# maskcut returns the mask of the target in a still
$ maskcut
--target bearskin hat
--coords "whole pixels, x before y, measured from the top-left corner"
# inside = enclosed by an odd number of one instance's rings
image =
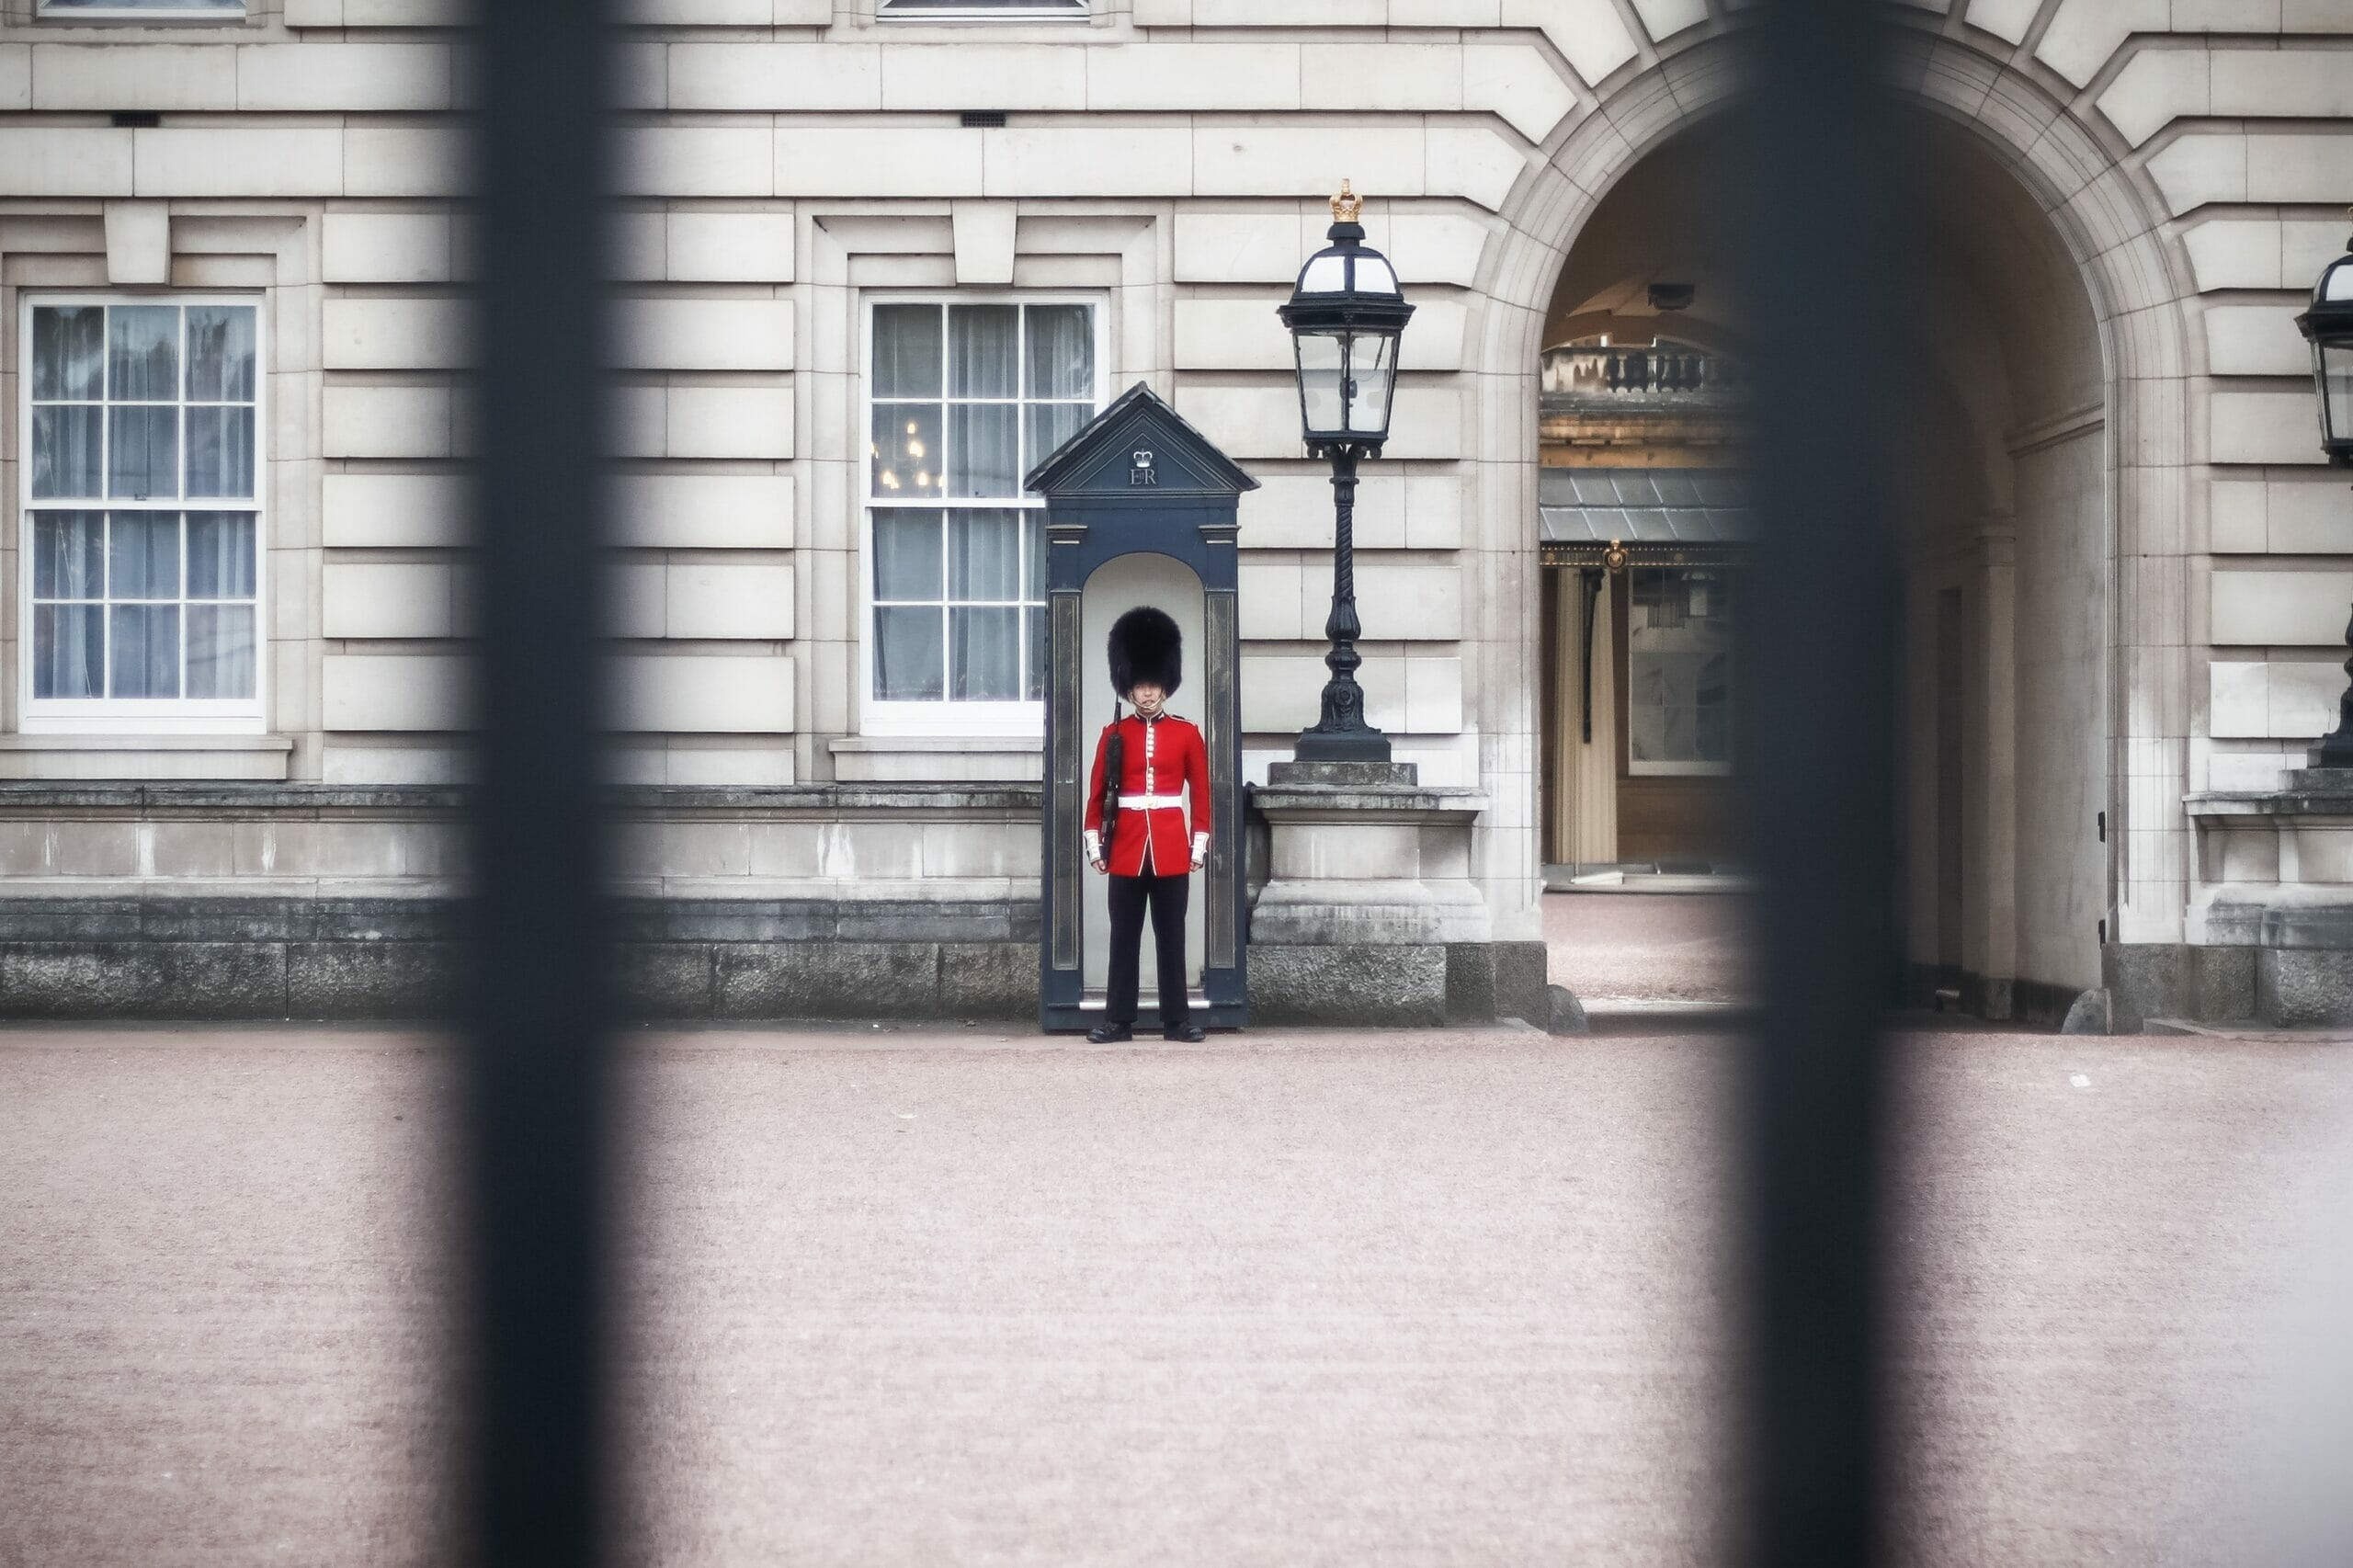
[[[1111,682],[1116,692],[1124,699],[1139,681],[1158,685],[1165,694],[1173,695],[1181,682],[1182,651],[1180,631],[1175,620],[1164,611],[1145,605],[1122,613],[1111,628],[1108,647]]]

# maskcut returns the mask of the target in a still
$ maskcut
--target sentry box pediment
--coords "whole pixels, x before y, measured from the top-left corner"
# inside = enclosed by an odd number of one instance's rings
[[[1176,618],[1184,638],[1184,677],[1169,709],[1200,726],[1208,753],[1212,806],[1209,861],[1196,879],[1188,920],[1188,961],[1196,1018],[1215,1028],[1246,1024],[1246,948],[1241,799],[1236,534],[1238,497],[1256,483],[1142,383],[1137,383],[1040,463],[1025,479],[1025,489],[1044,496],[1047,511],[1046,801],[1042,815],[1040,996],[1042,1027],[1050,1030],[1085,1029],[1101,1018],[1107,964],[1108,889],[1083,859],[1084,796],[1096,741],[1113,707],[1104,644],[1112,620],[1135,604],[1154,603]],[[1151,1025],[1157,989],[1151,942],[1144,943],[1142,1024]]]
[[[1025,489],[1044,495],[1051,505],[1113,501],[1146,507],[1168,503],[1222,502],[1230,517],[1241,493],[1258,488],[1258,483],[1142,383],[1138,382],[1037,465],[1025,479]]]

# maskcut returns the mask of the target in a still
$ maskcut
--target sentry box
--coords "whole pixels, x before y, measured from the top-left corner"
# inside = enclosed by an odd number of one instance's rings
[[[1137,604],[1154,604],[1175,617],[1185,642],[1185,676],[1169,708],[1200,727],[1208,754],[1212,804],[1210,850],[1188,908],[1187,949],[1194,1018],[1211,1028],[1247,1024],[1236,554],[1238,496],[1258,484],[1140,381],[1034,468],[1024,487],[1047,500],[1048,641],[1041,873],[1040,1012],[1044,1030],[1085,1030],[1100,1019],[1105,1002],[1108,923],[1107,891],[1084,860],[1083,821],[1095,743],[1113,710],[1105,644],[1113,620]],[[1141,994],[1150,999],[1158,986],[1152,944],[1144,942]]]

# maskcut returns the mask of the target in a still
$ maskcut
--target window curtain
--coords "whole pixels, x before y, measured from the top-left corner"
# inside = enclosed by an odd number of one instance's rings
[[[188,495],[201,498],[251,498],[254,494],[254,410],[250,407],[190,406],[187,411]]]
[[[37,499],[94,499],[105,494],[101,479],[101,423],[104,410],[95,405],[35,406],[31,421],[31,493]]]
[[[44,699],[94,699],[105,696],[103,606],[63,604],[36,606],[34,613],[35,697]]]
[[[1038,305],[1029,307],[1029,382],[1028,394],[1032,399],[1092,400],[1095,392],[1093,358],[1094,339],[1090,309],[1082,305]]]
[[[256,695],[256,608],[250,603],[191,603],[187,609],[187,696],[193,699],[244,699]],[[187,521],[187,594],[191,600],[253,598],[256,586],[256,520],[250,514],[190,513]]]

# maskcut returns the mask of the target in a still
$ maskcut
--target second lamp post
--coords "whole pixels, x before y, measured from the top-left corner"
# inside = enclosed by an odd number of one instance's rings
[[[1319,722],[1298,737],[1294,756],[1302,761],[1387,762],[1391,756],[1388,736],[1367,723],[1355,672],[1362,661],[1354,644],[1361,632],[1355,602],[1352,528],[1358,463],[1378,454],[1387,438],[1401,334],[1412,313],[1387,258],[1363,244],[1359,200],[1345,182],[1331,204],[1334,218],[1327,247],[1309,258],[1279,315],[1294,340],[1304,440],[1311,456],[1330,458],[1336,506],[1334,592],[1324,633],[1331,642]]]

